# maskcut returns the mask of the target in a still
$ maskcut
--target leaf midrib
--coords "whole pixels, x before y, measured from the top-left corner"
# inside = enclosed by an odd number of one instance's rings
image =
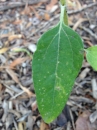
[[[55,72],[56,76],[55,74],[55,82],[53,92],[53,98],[52,111],[53,112],[54,103],[55,97],[54,99],[55,95],[55,90],[58,74],[57,76],[57,71],[59,60],[59,48],[60,42],[61,32],[62,30],[67,37],[71,48],[72,54],[72,64],[73,66],[72,67],[74,68],[74,63],[73,58],[74,56],[71,44],[71,41],[69,39],[67,34],[64,30],[62,26],[62,23],[59,28],[59,33],[58,31],[59,36],[58,40],[59,38],[58,43],[58,49],[57,62]],[[64,25],[63,24],[63,26],[64,26]]]

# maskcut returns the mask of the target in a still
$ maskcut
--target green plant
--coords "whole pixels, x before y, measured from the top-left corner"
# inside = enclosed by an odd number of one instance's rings
[[[41,115],[45,122],[48,123],[52,122],[61,112],[69,97],[73,87],[76,78],[81,68],[84,56],[84,52],[83,43],[81,37],[74,31],[69,27],[68,26],[68,18],[66,8],[66,0],[60,0],[61,6],[60,22],[53,28],[44,33],[40,39],[39,39],[36,52],[34,54],[32,64],[33,79],[35,91],[37,99],[38,107]],[[97,46],[85,50],[87,54],[86,55],[89,62],[94,68],[96,71],[97,69],[97,57],[94,56],[97,55]]]

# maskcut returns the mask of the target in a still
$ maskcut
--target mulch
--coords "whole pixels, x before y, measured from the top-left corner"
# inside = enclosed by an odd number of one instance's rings
[[[33,84],[32,75],[32,71],[31,73],[32,68],[31,64],[33,59],[33,53],[35,52],[37,45],[37,41],[43,33],[58,23],[60,11],[59,4],[57,0],[47,1],[49,0],[28,0],[30,1],[22,0],[0,0],[0,130],[97,130],[97,95],[97,79],[97,72],[93,70],[93,69],[87,62],[85,58],[83,64],[83,65],[79,74],[75,82],[75,84],[69,99],[68,99],[67,103],[62,112],[57,118],[56,120],[49,124],[47,124],[43,121],[41,116],[38,111]],[[80,34],[83,40],[84,44],[84,48],[86,48],[97,44],[97,0],[70,0],[72,1],[68,6],[69,21],[69,25]]]

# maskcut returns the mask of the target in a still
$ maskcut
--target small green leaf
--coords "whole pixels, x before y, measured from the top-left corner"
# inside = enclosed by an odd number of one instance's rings
[[[94,69],[95,70],[97,71],[97,46],[94,46],[90,47],[84,51],[86,51],[86,56],[87,60],[89,63]]]
[[[36,52],[34,54],[32,64],[33,79],[37,100],[39,110],[45,122],[49,123],[53,121],[61,112],[65,105],[72,90],[76,77],[78,74],[82,65],[83,57],[83,55],[81,51],[83,50],[83,44],[81,39],[77,33],[67,26],[64,25],[64,23],[60,24],[60,23],[52,29],[43,34],[41,38],[39,39]]]

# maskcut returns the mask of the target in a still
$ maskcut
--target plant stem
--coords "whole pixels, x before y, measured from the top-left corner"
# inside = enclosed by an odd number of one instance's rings
[[[68,25],[68,17],[66,5],[66,0],[60,0],[61,6],[64,6],[64,18],[63,18],[65,25],[69,26]]]
[[[17,48],[12,51],[14,52],[23,52],[27,53],[30,58],[33,59],[32,55],[27,49],[21,48]]]
[[[62,5],[66,5],[66,0],[60,0],[61,4]]]

